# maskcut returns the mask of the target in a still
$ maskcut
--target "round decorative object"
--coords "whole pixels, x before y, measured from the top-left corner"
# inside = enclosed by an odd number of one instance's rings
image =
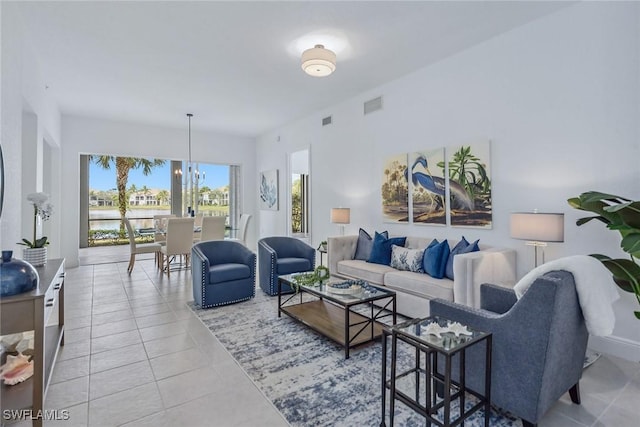
[[[6,297],[30,291],[34,289],[38,286],[39,276],[34,267],[30,264],[22,260],[12,258],[13,251],[2,251],[2,261],[0,264],[0,297]]]
[[[332,282],[328,283],[326,288],[328,292],[338,294],[351,295],[361,293],[363,289],[361,285],[352,281],[345,281],[343,282]]]
[[[23,248],[23,260],[29,263],[34,266],[42,266],[46,264],[47,260],[47,250],[46,246],[41,248]]]

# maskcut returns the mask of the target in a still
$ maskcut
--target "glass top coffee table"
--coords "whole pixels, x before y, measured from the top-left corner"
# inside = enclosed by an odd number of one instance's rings
[[[352,281],[345,285],[346,279],[332,277],[322,283],[296,285],[294,279],[297,274],[279,276],[278,287],[278,318],[283,313],[304,324],[319,333],[335,341],[344,347],[345,359],[349,358],[350,348],[366,343],[383,335],[383,324],[379,321],[384,318],[392,317],[392,325],[396,323],[396,293],[383,287],[374,286],[362,281]],[[287,293],[283,295],[282,284],[288,285],[293,289],[298,288],[298,292],[294,294]]]

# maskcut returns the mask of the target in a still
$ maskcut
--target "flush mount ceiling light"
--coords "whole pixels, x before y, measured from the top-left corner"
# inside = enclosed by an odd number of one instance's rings
[[[308,74],[315,77],[322,77],[330,75],[336,69],[336,55],[333,51],[326,49],[320,44],[318,44],[313,48],[305,50],[302,55],[302,69]]]

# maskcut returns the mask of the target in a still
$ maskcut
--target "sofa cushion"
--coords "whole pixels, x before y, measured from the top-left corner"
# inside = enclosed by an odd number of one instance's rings
[[[230,263],[225,264],[212,265],[209,270],[209,282],[213,284],[244,279],[251,277],[251,271],[250,267],[244,264]]]
[[[369,259],[373,245],[373,240],[369,234],[361,228],[359,230],[358,240],[356,246],[356,250],[355,254],[354,259],[359,260],[367,261]],[[385,231],[380,233],[384,238],[388,238],[388,233],[389,232]]]
[[[289,273],[302,272],[309,271],[313,269],[309,259],[306,258],[291,257],[287,258],[278,258],[276,264],[276,270],[278,275],[291,274]]]
[[[458,254],[474,252],[479,251],[478,240],[471,244],[468,243],[464,236],[463,236],[461,240],[450,252],[449,257],[447,261],[445,275],[448,278],[452,280],[454,279],[453,266],[453,262],[454,256]]]
[[[445,275],[445,271],[450,251],[447,239],[439,243],[435,238],[424,252],[423,263],[423,271],[435,279],[442,279]]]
[[[367,281],[373,284],[382,285],[384,284],[384,276],[387,272],[397,271],[390,266],[371,263],[359,260],[344,260],[337,263],[337,274],[360,279]]]
[[[368,262],[390,266],[391,258],[391,253],[392,245],[403,246],[405,245],[406,237],[385,238],[382,234],[376,232],[374,237],[372,250]]]
[[[385,286],[396,290],[400,290],[418,296],[430,299],[441,298],[451,301],[453,300],[453,282],[448,279],[436,279],[428,275],[424,274],[394,270],[385,274],[384,281]],[[424,304],[429,304],[426,300]]]
[[[424,249],[411,249],[394,245],[392,245],[392,249],[390,266],[398,270],[405,271],[411,271],[420,273],[424,272],[423,267],[423,263]]]

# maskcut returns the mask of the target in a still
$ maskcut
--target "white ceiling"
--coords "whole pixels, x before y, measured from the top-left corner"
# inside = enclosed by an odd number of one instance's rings
[[[12,4],[22,15],[29,39],[36,51],[45,80],[63,113],[179,127],[186,126],[186,112],[194,113],[193,128],[237,135],[254,136],[450,56],[490,38],[566,6],[565,2],[397,1],[212,2],[28,2]],[[337,69],[333,75],[323,78],[308,77],[300,68],[300,53],[320,42],[337,53]]]

